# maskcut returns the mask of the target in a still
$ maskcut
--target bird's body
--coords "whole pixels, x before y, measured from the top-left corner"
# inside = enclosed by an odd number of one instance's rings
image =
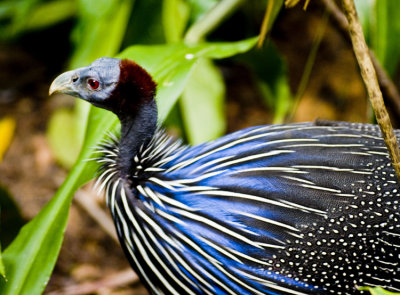
[[[193,147],[184,146],[159,131],[148,145],[143,146],[135,157],[132,176],[127,179],[119,174],[118,161],[118,141],[104,145],[103,173],[99,179],[107,189],[107,201],[113,215],[122,244],[132,264],[154,293],[177,294],[308,294],[312,293],[355,294],[355,285],[382,286],[399,290],[400,229],[398,203],[400,199],[399,188],[386,148],[376,125],[335,123],[330,126],[321,126],[311,123],[254,127],[234,133],[207,144]]]
[[[127,67],[132,66],[130,78],[140,72],[135,64],[117,63],[121,68],[120,76],[109,97],[98,99],[93,94],[88,98],[75,89],[66,91],[113,111],[120,117],[122,127],[120,139],[114,138],[100,146],[102,171],[98,182],[106,189],[107,201],[117,229],[121,244],[131,264],[151,292],[155,294],[358,294],[356,286],[381,286],[393,291],[400,291],[400,234],[399,211],[400,189],[387,151],[377,125],[325,122],[255,127],[236,132],[209,143],[191,147],[173,140],[156,126],[156,110],[154,100],[149,99],[151,91],[136,90],[133,107],[125,107],[130,88],[120,81],[129,81],[126,77]],[[120,96],[124,97],[122,106],[114,103]],[[142,80],[145,86],[149,86],[148,80]],[[56,83],[58,88],[65,77]],[[79,72],[84,81],[88,78]]]

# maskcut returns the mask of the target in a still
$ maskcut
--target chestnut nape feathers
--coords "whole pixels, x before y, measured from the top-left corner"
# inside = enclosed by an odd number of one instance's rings
[[[148,73],[134,61],[111,58],[100,58],[88,66],[64,73],[56,78],[50,88],[50,94],[57,92],[72,95],[115,113],[121,121],[121,133],[100,144],[98,161],[101,165],[98,183],[106,192],[106,199],[123,249],[131,265],[152,294],[361,294],[357,286],[380,286],[394,292],[400,292],[400,231],[399,212],[400,188],[378,126],[367,124],[339,122],[314,122],[252,127],[224,136],[214,141],[196,146],[189,146],[170,137],[157,125],[156,84]]]

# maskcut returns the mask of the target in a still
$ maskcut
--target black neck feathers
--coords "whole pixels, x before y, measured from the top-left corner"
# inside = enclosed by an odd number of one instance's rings
[[[134,157],[138,154],[140,147],[148,143],[154,134],[157,124],[157,106],[154,98],[156,89],[156,85],[149,74],[141,67],[135,63],[129,60],[122,60],[120,64],[120,78],[110,98],[113,102],[113,107],[112,111],[117,115],[121,122],[121,139],[119,145],[119,165],[122,177],[128,177],[132,174],[135,167]]]

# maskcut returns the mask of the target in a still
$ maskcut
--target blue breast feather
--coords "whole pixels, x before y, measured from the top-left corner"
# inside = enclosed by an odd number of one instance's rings
[[[384,143],[376,126],[365,124],[335,123],[330,126],[317,126],[313,123],[254,127],[233,133],[212,142],[192,147],[181,145],[158,132],[149,146],[143,148],[137,156],[137,166],[132,180],[121,179],[118,175],[117,142],[101,147],[115,153],[105,153],[101,179],[107,189],[107,200],[114,218],[122,244],[133,266],[154,294],[356,294],[355,285],[379,285],[394,291],[399,290],[399,258],[400,232],[398,218],[399,188]]]

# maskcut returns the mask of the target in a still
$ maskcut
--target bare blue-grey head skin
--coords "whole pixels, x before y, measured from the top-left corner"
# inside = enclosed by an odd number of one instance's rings
[[[121,163],[120,167],[122,172],[128,174],[131,169],[133,156],[136,154],[139,147],[150,140],[155,131],[157,124],[157,107],[154,99],[156,86],[150,75],[141,67],[131,60],[103,57],[96,60],[88,66],[66,72],[58,76],[53,82],[50,87],[50,95],[54,93],[64,93],[87,101],[95,106],[114,112],[118,117],[121,122],[121,130],[120,153]]]
[[[93,105],[108,109],[106,101],[111,95],[117,85],[120,75],[120,64],[121,60],[116,58],[103,57],[96,60],[91,64],[89,66],[80,68],[63,73],[56,78],[51,85],[49,93],[50,95],[54,93],[62,93],[83,99],[93,104]],[[92,83],[98,83],[98,87],[94,88]]]

